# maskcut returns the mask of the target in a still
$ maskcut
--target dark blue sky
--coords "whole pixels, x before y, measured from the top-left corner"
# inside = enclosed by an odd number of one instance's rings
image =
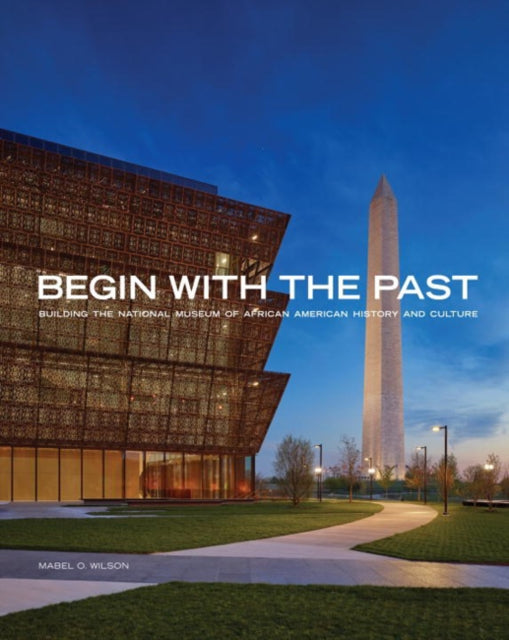
[[[478,308],[480,320],[407,320],[403,327],[407,451],[426,443],[435,459],[441,452],[441,440],[427,430],[433,422],[449,423],[452,445],[462,465],[482,461],[492,449],[509,460],[508,286],[509,192],[509,6],[508,2],[368,1],[290,0],[48,1],[2,0],[0,67],[3,88],[0,103],[0,126],[216,184],[223,195],[289,212],[293,216],[273,274],[366,274],[367,208],[381,172],[387,175],[400,204],[401,274],[476,273],[480,278],[467,304],[459,305],[457,296],[438,308]],[[364,327],[362,321],[289,320],[284,322],[270,360],[271,369],[292,372],[292,379],[258,460],[260,470],[269,474],[276,444],[289,432],[324,443],[326,464],[335,463],[340,435],[353,435],[360,441],[362,405]],[[409,308],[436,309],[437,304],[405,304]],[[336,302],[335,307],[352,309],[362,305]]]

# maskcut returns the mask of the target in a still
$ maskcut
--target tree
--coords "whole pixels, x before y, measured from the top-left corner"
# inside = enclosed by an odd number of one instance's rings
[[[324,481],[323,485],[324,489],[327,493],[337,493],[345,488],[345,483],[343,477],[333,476],[328,476]]]
[[[348,487],[349,493],[349,502],[352,502],[354,488],[359,481],[361,476],[361,472],[360,459],[361,455],[359,450],[356,445],[355,439],[352,437],[343,436],[341,440],[340,453],[340,463],[339,465],[342,477],[344,477]]]
[[[276,458],[274,466],[278,483],[284,492],[291,500],[294,506],[297,506],[304,497],[308,495],[313,483],[313,449],[310,441],[288,435],[283,440],[279,445],[276,454]]]
[[[478,465],[472,465],[466,468],[463,473],[463,478],[465,485],[462,492],[464,496],[473,500],[475,506],[477,506],[477,501],[483,496],[483,476],[485,472],[481,465],[477,464]]]
[[[502,493],[505,498],[509,498],[509,474],[505,475],[504,476],[500,482],[500,488]]]
[[[456,457],[452,454],[449,453],[447,461],[447,475],[445,479],[445,460],[443,456],[438,463],[433,467],[433,471],[437,484],[437,488],[442,501],[444,498],[444,479],[447,487],[447,492],[448,496],[458,485],[458,470]]]
[[[423,457],[419,455],[417,451],[414,451],[410,460],[410,464],[407,468],[405,476],[405,484],[408,488],[417,490],[417,500],[420,501],[421,497],[421,490],[424,486],[425,482],[425,474]],[[428,465],[430,464],[430,460],[428,457]]]
[[[259,498],[266,494],[268,488],[267,485],[268,484],[267,479],[260,474],[256,472],[255,479],[255,493],[257,498]]]
[[[482,477],[483,481],[482,486],[483,494],[488,501],[490,511],[493,511],[493,501],[496,494],[500,489],[498,482],[501,471],[501,462],[499,456],[493,453],[488,455],[487,462],[484,466]]]
[[[396,465],[384,465],[384,468],[378,468],[379,477],[378,482],[385,491],[385,496],[387,500],[388,497],[388,491],[390,487],[394,480],[393,475]]]

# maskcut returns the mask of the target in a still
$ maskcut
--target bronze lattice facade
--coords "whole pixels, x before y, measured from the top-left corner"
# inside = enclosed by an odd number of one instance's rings
[[[210,298],[176,299],[169,287],[167,275],[242,275],[253,285],[270,272],[290,216],[220,197],[213,186],[9,132],[0,129],[0,354],[0,500],[167,497],[172,498],[243,498],[253,491],[254,461],[285,388],[289,375],[264,371],[288,296],[270,291],[265,301],[253,290],[242,300],[234,282],[227,300],[222,299],[219,281],[211,286]],[[157,276],[157,299],[111,300],[39,300],[36,281],[40,275],[135,275],[147,282],[151,275]]]

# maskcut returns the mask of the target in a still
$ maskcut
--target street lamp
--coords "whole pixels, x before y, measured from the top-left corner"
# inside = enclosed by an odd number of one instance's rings
[[[423,484],[424,490],[424,504],[427,504],[427,446],[420,446],[416,447],[417,452],[418,451],[423,450],[424,452],[424,480]]]
[[[372,457],[367,458],[366,456],[365,461],[367,461],[369,465],[368,472],[370,479],[370,501],[374,500],[373,499],[373,478],[376,470],[373,466],[372,461]]]
[[[320,502],[322,502],[322,486],[323,464],[323,457],[322,459],[323,451],[323,447],[321,443],[313,446],[319,449],[319,467],[315,468],[315,472],[317,475],[317,497]]]
[[[444,474],[443,481],[444,503],[444,508],[443,515],[448,515],[448,506],[447,483],[448,461],[448,430],[447,425],[439,426],[441,425],[437,425],[432,427],[432,431],[438,432],[444,429]]]

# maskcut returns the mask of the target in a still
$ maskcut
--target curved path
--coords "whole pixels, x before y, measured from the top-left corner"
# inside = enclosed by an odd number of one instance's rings
[[[426,524],[437,516],[437,511],[427,506],[402,502],[382,502],[383,510],[368,517],[345,524],[307,532],[257,540],[173,552],[161,553],[156,555],[215,557],[272,558],[305,559],[361,559],[368,554],[352,551],[353,546],[383,538],[410,530]],[[373,555],[369,553],[369,558],[373,559]]]
[[[436,511],[428,507],[406,503],[387,502],[380,513],[348,524],[292,535],[183,551],[147,555],[42,551],[0,550],[0,614],[134,588],[140,586],[172,581],[292,584],[369,585],[411,587],[490,587],[509,588],[509,566],[467,565],[409,561],[353,551],[352,546],[412,529],[427,523],[436,516]],[[41,568],[40,562],[52,563],[52,567]],[[53,563],[64,563],[58,570]],[[107,563],[118,564],[109,569]]]

